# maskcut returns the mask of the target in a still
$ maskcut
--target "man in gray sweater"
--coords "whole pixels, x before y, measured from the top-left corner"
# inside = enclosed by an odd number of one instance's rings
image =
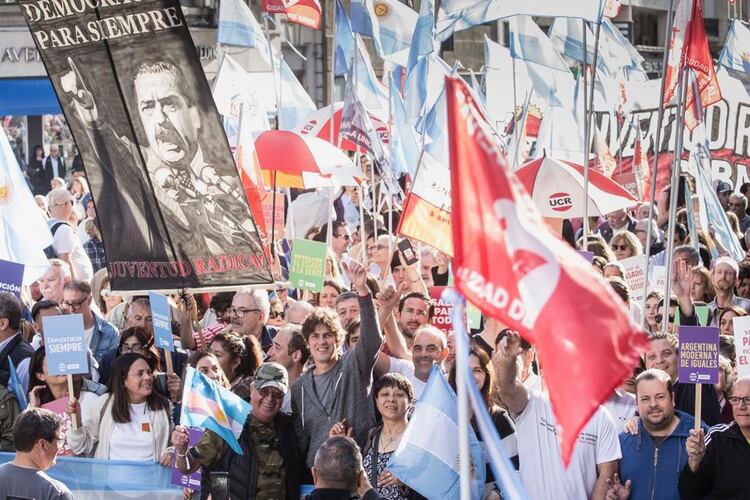
[[[316,366],[302,375],[292,386],[292,413],[299,447],[306,456],[307,467],[313,467],[317,449],[328,439],[331,426],[341,421],[350,427],[351,435],[361,448],[364,444],[369,430],[375,423],[375,414],[371,392],[373,380],[373,368],[383,341],[372,298],[366,284],[367,268],[351,260],[348,266],[342,264],[353,286],[357,290],[361,317],[360,337],[354,349],[342,355],[340,350],[345,334],[336,314],[328,308],[317,308],[308,317],[302,327],[302,333],[309,345]]]

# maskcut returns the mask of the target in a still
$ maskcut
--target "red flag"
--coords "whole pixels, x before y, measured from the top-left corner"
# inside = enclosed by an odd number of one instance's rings
[[[721,100],[721,94],[706,36],[703,15],[701,0],[681,0],[676,10],[670,45],[670,57],[665,73],[666,84],[663,105],[667,106],[676,94],[681,72],[684,67],[692,68],[696,71],[698,86],[703,106],[709,106]],[[692,131],[696,124],[697,120],[693,106],[694,96],[694,90],[688,86],[685,101],[685,125]]]
[[[460,78],[446,78],[451,173],[455,286],[472,302],[486,313],[515,329],[536,346],[549,390],[551,402],[561,430],[561,450],[564,463],[568,463],[579,433],[599,406],[631,372],[648,343],[641,329],[633,323],[622,301],[581,256],[549,231],[526,191],[510,170],[507,160],[494,143],[491,129],[484,119],[467,86]]]
[[[318,0],[262,0],[262,11],[275,14],[285,14],[289,22],[296,23],[314,29],[319,29],[321,21],[321,7]]]
[[[685,110],[685,125],[692,131],[701,117],[696,117],[696,112],[703,113],[703,109],[722,100],[721,93],[713,63],[713,59],[708,45],[703,18],[702,4],[700,0],[694,2],[692,17],[688,28],[684,60],[686,66],[695,70],[698,89],[700,93],[699,98],[700,107],[699,111],[693,105],[696,93],[692,86],[688,86],[686,95]]]

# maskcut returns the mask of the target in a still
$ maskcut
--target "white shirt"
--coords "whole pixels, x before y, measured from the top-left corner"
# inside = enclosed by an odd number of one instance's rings
[[[525,381],[522,382],[524,386],[528,390],[535,390],[539,392],[545,392],[542,381],[542,377],[532,371],[530,371],[528,376]]]
[[[93,267],[81,243],[73,229],[67,224],[63,224],[57,228],[53,238],[53,246],[57,254],[70,254],[70,262],[75,272],[77,279],[90,282],[93,276]],[[47,226],[51,229],[54,224],[61,221],[57,219],[50,219]]]
[[[423,382],[414,376],[414,367],[412,361],[396,358],[389,356],[390,364],[389,372],[402,374],[411,382],[413,391],[414,400],[415,402],[419,400],[426,385],[426,382]]]
[[[632,418],[635,414],[637,407],[635,396],[628,392],[618,388],[603,405],[605,409],[609,412],[613,419],[615,424],[619,428]]]
[[[86,222],[93,219],[87,218],[82,219],[77,228],[77,236],[82,246],[86,244],[91,238],[86,232],[85,228],[86,226]]]
[[[515,418],[521,477],[530,498],[535,500],[582,499],[590,498],[597,479],[597,464],[618,460],[621,456],[617,430],[611,416],[601,406],[581,432],[574,448],[569,467],[565,471],[559,447],[556,422],[549,399],[537,391],[529,391],[529,400],[523,412]]]
[[[20,361],[16,367],[16,371],[18,375],[20,383],[23,387],[24,392],[28,392],[29,374],[29,369],[30,357],[24,359]],[[4,341],[0,343],[0,351],[2,351],[5,347],[15,336],[20,335],[20,333],[17,333]]]
[[[147,414],[148,410],[146,402],[137,404],[130,404],[130,422],[125,424],[115,423],[111,434],[109,460],[122,460],[155,461],[154,452],[154,441],[150,422]]]
[[[91,342],[92,342],[95,324],[91,327],[87,329],[84,329],[84,337],[85,345],[91,347]]]
[[[51,163],[53,173],[53,177],[60,177],[59,164],[60,166],[60,157],[59,155],[56,159],[50,156],[48,156],[49,159]],[[46,159],[45,158],[44,163],[46,163]]]

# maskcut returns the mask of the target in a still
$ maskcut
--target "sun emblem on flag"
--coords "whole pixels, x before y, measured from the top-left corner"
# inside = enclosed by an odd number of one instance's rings
[[[228,425],[228,420],[225,413],[222,410],[218,409],[215,414],[215,417],[218,422],[219,423],[223,425]]]
[[[14,187],[11,181],[8,177],[3,178],[5,179],[0,179],[0,206],[8,206],[13,196],[14,192]]]
[[[373,7],[374,12],[379,21],[383,22],[388,20],[391,17],[392,11],[391,5],[388,2],[381,0],[374,2]]]

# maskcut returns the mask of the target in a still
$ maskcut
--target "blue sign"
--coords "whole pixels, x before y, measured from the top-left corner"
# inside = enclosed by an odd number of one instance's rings
[[[20,298],[21,287],[23,282],[24,269],[24,265],[17,263],[0,259],[0,292],[9,292]]]
[[[167,298],[163,295],[153,292],[149,292],[149,296],[153,322],[155,345],[159,348],[174,352],[174,342],[172,334],[170,315],[170,310]]]
[[[42,318],[46,356],[47,368],[49,375],[85,374],[89,372],[88,359],[88,347],[85,342],[83,317],[80,313],[60,316],[46,316]]]

